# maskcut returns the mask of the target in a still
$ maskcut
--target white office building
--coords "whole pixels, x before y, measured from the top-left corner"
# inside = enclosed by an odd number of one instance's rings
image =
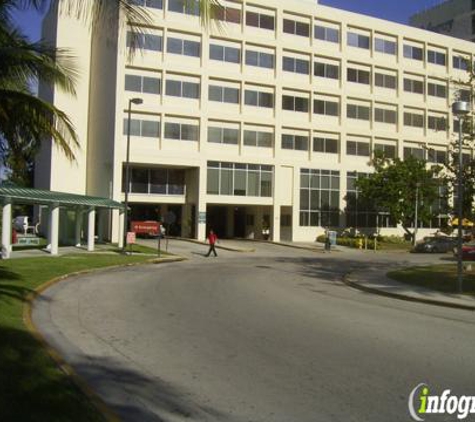
[[[465,59],[473,61],[474,45],[470,42],[324,6],[309,0],[222,1],[221,25],[204,30],[194,9],[184,7],[184,0],[137,0],[153,18],[148,28],[134,38],[128,25],[92,29],[73,18],[51,11],[45,22],[45,35],[58,47],[71,49],[77,57],[80,75],[75,99],[52,88],[42,87],[41,94],[67,113],[75,123],[81,144],[76,162],[70,163],[55,146],[44,147],[38,160],[36,185],[46,189],[106,197],[123,202],[127,135],[127,112],[130,98],[142,98],[142,105],[132,104],[130,151],[130,203],[132,220],[156,220],[172,215],[176,218],[171,234],[204,239],[207,228],[213,227],[220,237],[260,238],[268,232],[273,240],[312,241],[327,228],[379,229],[388,234],[403,234],[386,216],[358,202],[354,182],[358,174],[371,172],[368,162],[375,150],[383,150],[388,157],[424,156],[433,163],[446,160],[454,129],[450,107],[454,98],[451,78],[466,77]],[[120,222],[118,211],[113,211],[104,227],[115,242]],[[128,48],[135,41],[143,48],[131,56]],[[435,231],[441,221],[434,219],[426,230]]]
[[[475,41],[475,20],[474,16],[475,10],[475,2],[472,0],[449,0],[442,1],[417,13],[410,17],[409,23],[413,26],[442,34],[471,41]]]

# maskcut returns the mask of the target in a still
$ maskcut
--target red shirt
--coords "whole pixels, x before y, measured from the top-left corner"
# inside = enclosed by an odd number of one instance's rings
[[[216,243],[217,239],[217,235],[214,233],[208,235],[208,241],[210,245],[214,245]]]

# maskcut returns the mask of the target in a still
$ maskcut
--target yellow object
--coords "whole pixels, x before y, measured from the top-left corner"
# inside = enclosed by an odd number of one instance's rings
[[[473,227],[474,225],[475,224],[471,221],[465,218],[463,219],[462,220],[462,226],[465,227]],[[454,226],[458,226],[459,222],[458,218],[455,218],[451,220],[451,225]]]
[[[358,248],[361,249],[363,248],[363,241],[360,237],[357,241]]]

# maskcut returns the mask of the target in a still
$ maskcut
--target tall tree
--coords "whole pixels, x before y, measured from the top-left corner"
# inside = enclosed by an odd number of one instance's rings
[[[462,128],[462,146],[463,166],[460,172],[462,180],[462,209],[463,217],[473,221],[474,212],[475,190],[475,160],[472,155],[475,137],[474,117],[473,112],[464,117]],[[454,197],[453,205],[454,209],[453,214],[456,215],[457,198],[459,194],[457,190],[459,170],[459,122],[455,117],[453,131],[453,139],[449,146],[449,156],[445,166],[446,172],[446,178],[450,191],[451,196]],[[453,101],[467,101],[473,109],[473,100],[475,97],[475,69],[470,60],[463,60],[466,71],[465,77],[452,80],[452,84],[455,91]]]
[[[375,171],[367,177],[357,178],[356,185],[362,198],[373,203],[376,208],[389,213],[391,219],[397,222],[411,238],[415,239],[415,232],[416,208],[417,210],[417,222],[428,223],[435,215],[434,203],[440,198],[439,187],[443,186],[444,181],[441,177],[441,167],[437,166],[427,167],[426,161],[411,157],[402,160],[398,158],[390,160],[380,155],[376,155],[372,162]]]

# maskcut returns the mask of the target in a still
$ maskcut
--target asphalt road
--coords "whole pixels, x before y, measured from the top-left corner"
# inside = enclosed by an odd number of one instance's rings
[[[325,254],[269,245],[258,245],[255,254],[219,251],[219,258],[203,258],[206,247],[174,242],[169,248],[190,257],[186,262],[116,269],[74,278],[53,287],[35,304],[33,319],[47,339],[125,421],[196,421],[337,422],[409,421],[408,397],[412,389],[421,382],[428,383],[434,393],[447,389],[458,395],[475,395],[475,313],[455,310],[385,298],[351,289],[341,282],[342,276],[352,268],[384,266],[404,261],[423,262],[440,258],[418,255],[389,255],[354,252]],[[426,420],[458,420],[429,415]]]

